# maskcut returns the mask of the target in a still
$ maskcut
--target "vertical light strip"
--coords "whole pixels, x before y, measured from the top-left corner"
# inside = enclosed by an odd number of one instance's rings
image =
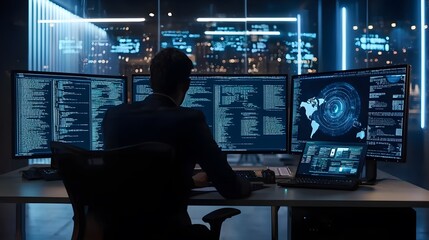
[[[249,48],[247,46],[246,49],[244,52],[244,73],[247,74],[248,72],[248,52]],[[244,16],[247,20],[248,15],[247,12],[248,14],[247,8],[248,8],[247,4],[247,0],[245,0],[244,3]],[[245,32],[248,32],[248,23],[247,21],[243,24],[245,24]],[[249,36],[245,35],[245,39],[246,43],[248,43],[250,38]]]
[[[60,51],[53,51],[51,54],[50,60],[49,62],[49,66],[54,66],[55,62],[59,61],[60,59],[58,56],[58,52]],[[54,34],[55,32],[53,29],[53,27],[50,27],[50,33],[51,45],[59,41],[58,34]],[[58,17],[58,12],[54,11],[54,9],[52,6],[50,10],[52,18],[54,18]]]
[[[39,25],[35,25],[37,26],[36,37],[35,39],[37,44],[35,49],[36,53],[36,60],[35,65],[36,63],[34,70],[40,70],[41,62],[41,48],[43,43],[41,41],[41,30]],[[41,18],[42,14],[42,2],[43,1],[39,0],[37,2],[37,13],[36,18],[39,19]],[[42,0],[44,1],[46,0]]]
[[[50,49],[48,49],[49,44],[46,40],[48,39],[46,37],[47,31],[46,23],[45,25],[39,26],[41,34],[40,43],[40,47],[41,51],[40,58],[41,59],[40,68],[39,70],[45,70],[47,56],[50,52]],[[40,18],[43,19],[45,19],[47,17],[47,13],[49,9],[49,6],[46,1],[42,1],[41,5],[41,9],[42,9]]]
[[[297,72],[299,76],[302,72],[302,63],[301,38],[301,17],[299,13],[297,16],[297,51]]]
[[[58,26],[54,26],[55,29],[53,30],[55,35],[57,36],[56,43],[58,43],[59,44],[61,39],[63,38],[64,34],[64,27]],[[59,63],[61,58],[61,62],[63,62],[62,60],[63,58],[61,54],[61,50],[59,49],[56,51],[55,51],[57,58],[59,61]],[[58,18],[61,18],[62,13],[60,11],[56,11],[56,14]],[[60,65],[61,64],[56,64],[55,67],[55,71],[59,71]]]
[[[158,22],[157,26],[158,36],[158,45],[157,50],[156,52],[161,50],[161,27],[160,29],[161,23],[161,7],[160,0],[158,0],[158,17],[157,15]]]
[[[28,3],[28,15],[29,13],[28,20],[28,68],[31,69],[32,69],[32,65],[33,59],[32,61],[33,55],[32,39],[34,24],[34,20],[35,20],[33,16],[33,9],[34,3],[33,5],[33,0],[29,0]]]
[[[421,39],[421,66],[421,92],[420,90],[421,96],[421,129],[425,128],[426,102],[426,72],[425,74],[426,68],[426,49],[425,44],[426,40],[425,31],[425,1],[427,0],[420,0],[420,9],[421,13],[420,17]]]
[[[341,22],[341,32],[342,36],[341,41],[342,44],[340,45],[342,46],[341,53],[342,62],[341,67],[342,70],[346,70],[347,68],[347,27],[346,29],[347,23],[347,12],[345,7],[342,7],[341,12],[342,21]]]
[[[92,41],[102,42],[108,41],[107,32],[90,22],[81,22],[72,24],[44,23],[38,23],[42,19],[48,20],[57,19],[61,21],[73,19],[81,19],[80,17],[55,4],[48,0],[29,0],[29,27],[28,32],[29,36],[28,41],[28,66],[29,70],[68,72],[82,72],[82,66],[78,56],[89,56]],[[101,68],[94,67],[90,69],[83,69],[85,71],[96,74],[105,70]],[[86,45],[81,48],[81,44]],[[90,66],[98,65],[95,63]]]

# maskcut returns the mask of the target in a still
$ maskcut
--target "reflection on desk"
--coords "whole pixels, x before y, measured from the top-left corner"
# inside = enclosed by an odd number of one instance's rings
[[[194,196],[200,194],[212,192],[217,192],[217,190],[215,187],[211,186],[209,186],[205,187],[193,188],[191,191],[191,196]],[[266,188],[270,187],[264,184],[265,183],[258,182],[252,182],[251,184],[252,192]]]

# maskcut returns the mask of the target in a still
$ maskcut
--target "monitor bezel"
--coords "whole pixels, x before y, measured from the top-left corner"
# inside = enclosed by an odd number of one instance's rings
[[[289,110],[288,112],[289,104],[289,98],[288,93],[289,95],[290,80],[289,75],[285,73],[283,74],[223,74],[209,73],[205,74],[195,73],[191,73],[190,77],[216,77],[216,76],[225,77],[276,77],[280,76],[284,78],[285,82],[285,88],[286,86],[285,92],[286,96],[285,99],[286,103],[285,105],[286,123],[286,127],[285,131],[286,131],[285,141],[286,145],[284,150],[252,150],[248,151],[244,150],[231,150],[229,149],[227,150],[222,149],[220,150],[226,154],[288,154],[288,149],[289,141],[288,143],[289,133],[289,125],[288,127],[289,121]],[[132,96],[130,98],[132,102],[135,102],[134,85],[134,78],[142,76],[150,78],[150,74],[131,74],[131,92]]]
[[[405,96],[404,101],[404,115],[403,122],[402,147],[402,153],[400,158],[386,158],[370,156],[366,156],[366,162],[386,162],[405,163],[407,160],[407,150],[408,128],[409,110],[409,106],[411,71],[411,64],[396,64],[394,65],[390,65],[377,67],[359,68],[352,69],[331,71],[312,73],[297,75],[292,75],[290,80],[289,93],[289,119],[288,124],[289,128],[288,141],[288,150],[289,154],[296,155],[301,155],[303,151],[292,151],[292,142],[293,112],[293,97],[294,91],[293,87],[295,82],[297,78],[310,76],[323,75],[331,75],[336,73],[359,72],[364,71],[385,70],[397,68],[405,68],[405,86],[404,92]]]
[[[51,75],[55,75],[67,77],[67,76],[89,78],[93,77],[96,78],[98,77],[103,78],[110,78],[121,79],[124,83],[124,88],[123,93],[125,97],[124,103],[127,103],[128,99],[128,80],[127,76],[119,75],[107,75],[97,74],[77,73],[55,72],[47,71],[25,70],[20,70],[16,69],[10,71],[11,93],[11,111],[12,129],[11,137],[12,141],[11,148],[11,155],[12,159],[30,159],[51,158],[53,153],[41,153],[26,155],[17,155],[17,134],[16,107],[17,101],[16,88],[17,74],[30,74]]]

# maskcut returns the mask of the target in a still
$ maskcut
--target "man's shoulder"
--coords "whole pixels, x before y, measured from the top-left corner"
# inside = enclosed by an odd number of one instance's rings
[[[110,114],[119,112],[123,111],[127,109],[129,105],[128,103],[121,103],[121,104],[114,106],[113,106],[108,109],[107,108],[106,114]]]
[[[202,113],[202,111],[188,107],[183,107],[181,106],[177,108],[179,111],[186,112],[190,114],[198,114]]]
[[[130,118],[128,117],[137,118],[164,119],[168,119],[168,121],[177,121],[194,122],[205,121],[205,117],[202,111],[186,107],[177,107],[173,108],[165,107],[160,107],[154,108],[149,105],[143,105],[137,104],[131,103],[133,104],[123,104],[110,108],[106,113],[106,118]]]

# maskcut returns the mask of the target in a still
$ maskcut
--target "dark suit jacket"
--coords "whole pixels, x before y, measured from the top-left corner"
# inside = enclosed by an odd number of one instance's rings
[[[192,185],[192,178],[194,166],[198,163],[207,174],[209,178],[220,194],[226,198],[236,198],[248,196],[250,193],[250,183],[236,176],[236,175],[228,163],[225,155],[220,150],[217,144],[214,140],[210,130],[201,111],[183,107],[176,106],[172,99],[162,95],[152,94],[143,101],[130,104],[125,104],[109,109],[106,113],[103,123],[103,127],[104,143],[106,148],[111,148],[134,144],[147,141],[157,141],[167,143],[175,147],[176,153],[176,168],[179,173],[183,173],[182,178],[177,180],[183,187],[183,195],[187,201]],[[186,200],[181,206],[186,210]]]

